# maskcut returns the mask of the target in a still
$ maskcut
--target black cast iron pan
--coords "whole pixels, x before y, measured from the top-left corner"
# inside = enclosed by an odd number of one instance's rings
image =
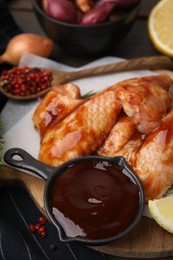
[[[46,184],[44,194],[44,205],[48,216],[57,229],[61,240],[65,242],[74,241],[78,241],[90,245],[102,245],[122,238],[123,237],[128,235],[138,224],[142,216],[144,205],[144,194],[142,186],[138,178],[128,165],[124,157],[120,156],[110,158],[98,156],[90,156],[80,157],[66,162],[58,167],[49,166],[38,161],[25,151],[19,148],[12,148],[7,151],[4,156],[4,161],[11,166],[30,171],[38,175],[46,181]],[[137,196],[130,204],[132,205],[137,203],[137,207],[136,212],[130,224],[123,230],[114,233],[110,233],[110,235],[103,236],[103,231],[101,236],[97,235],[101,228],[96,228],[93,232],[93,236],[85,235],[85,231],[82,235],[80,233],[75,235],[71,231],[71,226],[63,223],[61,217],[59,220],[53,211],[52,202],[52,190],[56,191],[60,188],[55,189],[55,184],[60,176],[64,178],[67,171],[71,171],[76,166],[83,167],[81,172],[78,171],[78,177],[73,179],[69,185],[68,190],[77,186],[75,179],[79,180],[87,168],[90,178],[94,178],[90,184],[93,190],[98,193],[98,186],[99,188],[99,194],[104,195],[97,183],[102,179],[96,180],[94,173],[96,167],[96,171],[101,171],[107,180],[107,175],[105,175],[105,168],[107,171],[107,167],[112,171],[111,167],[121,170],[119,174],[123,175],[123,181],[126,180],[124,183],[128,181],[138,189]],[[115,193],[118,198],[118,204],[120,208],[122,203],[125,211],[128,206],[118,193],[120,189],[118,185],[115,185]],[[111,203],[108,203],[107,210],[116,216],[114,213],[114,208]],[[81,208],[81,212],[76,212],[78,219],[82,218],[83,206]],[[102,202],[93,198],[88,202],[99,204]],[[82,191],[88,184],[76,188],[75,195],[78,189]],[[125,223],[130,217],[128,214],[124,214]],[[106,188],[106,196],[109,197],[109,188]],[[71,212],[75,212],[76,208],[71,208]],[[88,165],[93,166],[94,170],[89,167],[88,169]],[[72,172],[70,178],[73,174],[75,177],[75,172]],[[90,180],[85,179],[86,183]],[[99,218],[99,209],[97,213]],[[111,204],[112,208],[108,208]],[[105,215],[104,214],[103,221],[104,222]],[[77,222],[75,226],[79,226]],[[67,204],[65,201],[63,205]],[[130,187],[128,183],[127,187]],[[78,204],[78,201],[74,202]],[[72,198],[67,198],[67,200]],[[85,215],[85,220],[87,220]]]

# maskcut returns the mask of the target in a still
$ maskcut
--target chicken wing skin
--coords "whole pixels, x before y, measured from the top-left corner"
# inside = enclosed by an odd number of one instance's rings
[[[39,133],[40,135],[40,139],[41,141],[43,137],[49,126],[55,119],[57,123],[58,123],[77,107],[85,101],[79,98],[81,98],[80,91],[79,87],[73,84],[69,83],[69,84],[55,86],[47,94],[38,106],[34,112],[33,117],[34,126]]]
[[[127,160],[130,165],[133,165],[136,158],[136,154],[142,143],[142,136],[135,127],[131,120],[128,117],[124,116],[120,116],[115,124],[112,129],[108,137],[101,146],[96,152],[97,155],[106,156],[106,157],[123,156]]]
[[[102,146],[97,150],[97,154],[104,156],[123,156],[127,161],[135,173],[139,178],[141,182],[144,189],[146,203],[150,199],[161,198],[166,192],[173,184],[173,108],[162,121],[160,125],[156,130],[145,136],[142,136],[138,131],[138,130],[132,127],[130,120],[122,118],[119,119],[112,130],[111,133]],[[122,134],[122,130],[126,129],[126,135]],[[125,139],[120,138],[125,135]],[[114,146],[110,145],[114,142]]]
[[[158,198],[162,197],[165,193],[171,186],[173,183],[173,108],[162,121],[161,125],[153,132],[148,135],[142,144],[142,145],[136,156],[136,161],[133,166],[133,168],[140,179],[144,188],[146,200],[151,199]]]
[[[160,123],[161,119],[166,115],[167,110],[172,104],[172,100],[170,96],[169,91],[173,85],[172,80],[167,76],[162,75],[158,76],[152,76],[139,78],[135,78],[123,81],[117,84],[117,96],[121,101],[124,112],[130,117],[132,121],[140,132],[146,134],[150,132],[156,128]]]
[[[54,123],[53,127],[49,127],[43,139],[41,144],[39,156],[39,160],[49,165],[53,166],[57,166],[73,158],[86,155],[92,154],[103,142],[107,137],[116,121],[121,109],[121,105],[117,100],[115,93],[115,91],[110,89],[93,97],[89,99],[83,104],[78,107],[75,111],[70,114],[62,121],[56,125]]]

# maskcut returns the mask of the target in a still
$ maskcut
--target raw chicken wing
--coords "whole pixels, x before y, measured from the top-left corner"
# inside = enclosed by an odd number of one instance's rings
[[[117,123],[112,130],[110,135],[103,145],[98,149],[97,154],[104,156],[124,156],[127,161],[140,180],[144,189],[145,196],[145,200],[154,199],[162,197],[165,193],[173,184],[173,108],[162,120],[161,124],[157,129],[146,136],[142,136],[138,131],[138,130],[134,128],[134,132],[132,131],[133,127],[131,129],[131,123],[128,119],[120,118]],[[121,140],[122,135],[125,136],[126,143]],[[122,134],[125,129],[127,130],[126,135]],[[110,144],[117,140],[119,141],[114,143],[114,147]]]
[[[134,160],[135,160],[136,153],[141,145],[142,143],[142,136],[135,127],[131,120],[127,117],[123,116],[120,116],[111,131],[108,137],[101,146],[96,152],[96,154],[107,157],[121,156],[125,157],[129,164],[133,165]]]
[[[146,134],[150,132],[156,128],[160,124],[161,120],[166,114],[167,110],[172,104],[172,100],[170,96],[169,91],[173,85],[172,81],[169,77],[162,75],[158,76],[152,76],[139,78],[129,79],[121,82],[117,84],[117,96],[121,101],[124,112],[130,117],[132,121],[140,132]]]
[[[50,124],[56,120],[56,123],[61,121],[64,118],[77,107],[85,101],[81,99],[79,87],[73,84],[69,83],[69,84],[54,86],[47,94],[41,102],[37,107],[33,115],[33,119],[34,125],[37,130],[40,134],[41,141]]]
[[[102,93],[96,95],[89,99],[83,104],[79,106],[76,110],[69,115],[62,121],[56,125],[54,123],[53,127],[49,127],[43,139],[41,144],[39,156],[39,160],[49,165],[53,166],[57,166],[71,159],[81,156],[92,154],[103,142],[107,137],[116,121],[118,116],[121,109],[121,106],[117,100],[114,90],[109,90]]]
[[[163,119],[161,124],[158,129],[148,135],[146,138],[137,154],[135,163],[133,166],[133,168],[140,179],[144,188],[146,200],[150,199],[159,198],[163,196],[166,191],[170,188],[173,183],[173,108],[169,114]]]

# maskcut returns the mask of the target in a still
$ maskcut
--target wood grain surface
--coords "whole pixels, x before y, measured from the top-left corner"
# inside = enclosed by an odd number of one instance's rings
[[[134,258],[156,258],[172,256],[173,254],[173,235],[169,233],[163,229],[153,220],[146,217],[142,217],[142,220],[134,231],[126,237],[119,240],[115,242],[107,244],[108,245],[94,247],[94,249],[108,254],[114,256]],[[30,175],[17,169],[7,166],[3,166],[1,170],[0,177],[0,185],[19,185],[24,186],[36,204],[39,209],[45,214],[44,208],[43,197],[44,195],[45,181],[33,175]]]

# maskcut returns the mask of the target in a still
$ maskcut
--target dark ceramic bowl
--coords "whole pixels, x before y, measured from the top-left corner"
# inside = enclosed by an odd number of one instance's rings
[[[134,23],[137,16],[140,5],[140,1],[129,10],[120,18],[115,21],[107,22],[95,25],[88,25],[90,26],[82,25],[77,25],[61,22],[52,18],[45,14],[41,7],[41,0],[31,0],[37,18],[42,28],[49,38],[51,38],[55,43],[69,52],[74,54],[87,55],[93,55],[103,53],[114,48],[127,34]]]
[[[50,219],[57,229],[59,234],[60,240],[65,242],[74,241],[78,241],[90,245],[99,245],[108,243],[119,239],[129,234],[138,224],[142,216],[144,205],[144,193],[140,182],[137,177],[128,166],[125,159],[120,156],[109,158],[97,156],[87,156],[74,159],[63,164],[58,167],[51,167],[40,162],[35,159],[25,151],[19,148],[12,148],[5,153],[4,160],[9,165],[22,169],[28,170],[42,177],[46,182],[44,197],[44,201],[45,209]]]

